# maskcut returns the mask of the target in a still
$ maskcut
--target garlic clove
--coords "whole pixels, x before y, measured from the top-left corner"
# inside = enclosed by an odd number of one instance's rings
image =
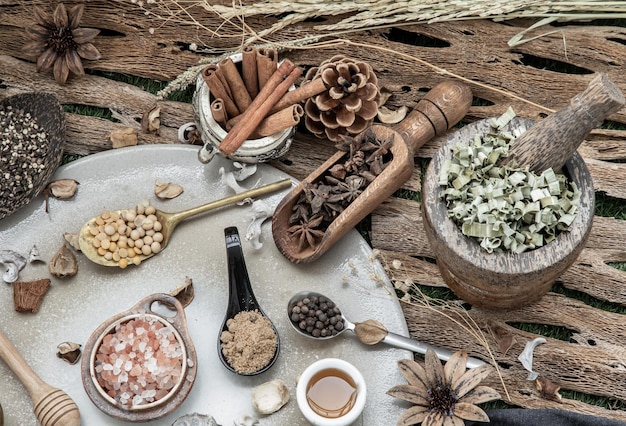
[[[275,379],[252,388],[252,403],[255,410],[261,414],[271,414],[277,411],[285,405],[289,400],[290,396],[289,389],[283,381],[279,379]]]

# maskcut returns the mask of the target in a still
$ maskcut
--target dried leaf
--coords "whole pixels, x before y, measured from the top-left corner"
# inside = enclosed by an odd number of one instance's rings
[[[501,352],[506,355],[508,351],[516,342],[515,336],[506,328],[498,324],[494,323],[489,325],[489,329]]]
[[[108,136],[108,138],[111,142],[112,148],[116,149],[128,146],[134,146],[138,144],[138,138],[137,131],[133,128],[127,127],[118,130],[112,131]]]
[[[388,332],[384,325],[379,322],[375,320],[370,319],[363,322],[355,323],[355,333],[356,335],[362,343],[370,345],[376,344],[383,340],[388,334]]]
[[[158,136],[160,129],[160,115],[161,109],[158,105],[148,111],[144,112],[141,122],[142,130],[145,133],[156,133]]]
[[[170,294],[171,296],[176,298],[182,305],[184,307],[188,306],[192,301],[194,299],[195,293],[193,285],[192,278],[186,277],[184,284],[179,286],[174,290]]]
[[[538,377],[535,381],[536,386],[540,393],[542,398],[554,401],[561,402],[562,397],[558,391],[560,390],[560,386],[557,385],[548,379],[543,377]]]
[[[79,235],[78,233],[64,233],[63,235],[65,240],[71,245],[71,247],[80,252]]]

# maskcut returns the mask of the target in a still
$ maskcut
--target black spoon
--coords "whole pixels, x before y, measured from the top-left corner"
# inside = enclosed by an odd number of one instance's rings
[[[229,284],[229,295],[227,311],[224,320],[222,324],[220,336],[218,336],[218,352],[220,359],[226,368],[234,373],[247,376],[258,375],[268,370],[274,363],[278,357],[280,348],[280,339],[277,331],[274,325],[261,308],[254,295],[248,274],[238,231],[236,227],[229,227],[224,229],[226,244]],[[270,322],[277,339],[276,349],[272,357],[267,364],[263,366],[258,370],[251,372],[242,372],[237,370],[229,363],[224,354],[221,345],[221,333],[228,330],[227,322],[241,312],[246,311],[256,311],[257,311]]]

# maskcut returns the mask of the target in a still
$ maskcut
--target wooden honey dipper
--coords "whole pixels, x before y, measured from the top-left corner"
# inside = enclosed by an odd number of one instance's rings
[[[21,356],[17,350],[7,337],[0,331],[0,357],[10,368],[22,383],[27,390],[32,400],[34,413],[39,421],[43,426],[76,426],[80,425],[80,414],[77,406],[73,400],[63,391],[53,387],[44,382],[31,368]]]
[[[568,105],[533,126],[512,142],[509,151],[509,156],[501,159],[500,165],[516,163],[519,167],[529,166],[531,170],[539,174],[551,167],[555,170],[560,169],[569,159],[578,147],[594,128],[600,126],[605,118],[620,109],[626,102],[624,96],[617,85],[610,80],[606,74],[600,74],[592,80],[584,91],[572,98]]]

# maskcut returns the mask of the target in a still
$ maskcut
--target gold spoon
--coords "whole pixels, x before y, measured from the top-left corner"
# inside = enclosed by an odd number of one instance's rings
[[[154,213],[162,226],[161,233],[164,237],[161,243],[161,250],[166,247],[176,226],[182,221],[193,216],[251,198],[262,196],[271,193],[287,188],[291,186],[291,179],[287,178],[276,182],[219,199],[200,206],[188,209],[183,211],[169,213],[158,210]],[[107,259],[98,253],[97,249],[93,244],[94,237],[90,231],[90,226],[94,226],[97,218],[92,218],[83,225],[79,233],[79,243],[80,249],[87,258],[98,265],[120,267],[117,261]],[[148,255],[142,254],[137,255],[142,262],[158,253],[152,253]],[[124,210],[118,210],[117,214]]]

